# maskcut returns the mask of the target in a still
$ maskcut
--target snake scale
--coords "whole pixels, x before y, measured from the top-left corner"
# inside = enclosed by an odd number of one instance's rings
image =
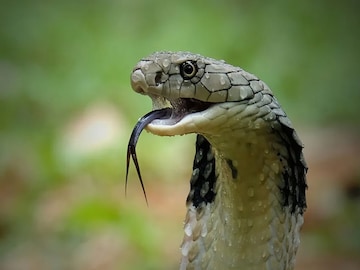
[[[307,167],[302,153],[303,147],[289,119],[267,85],[255,76],[222,60],[217,60],[188,52],[157,52],[140,60],[131,73],[131,85],[136,92],[151,97],[153,104],[153,111],[141,118],[135,128],[129,142],[127,161],[127,175],[131,156],[134,160],[141,183],[142,179],[136,156],[135,147],[141,131],[145,128],[151,133],[161,136],[170,136],[197,133],[196,150],[190,182],[190,191],[186,201],[187,209],[181,253],[180,269],[247,269],[288,270],[294,268],[296,253],[300,243],[300,229],[303,223],[303,214],[306,208],[306,177]]]

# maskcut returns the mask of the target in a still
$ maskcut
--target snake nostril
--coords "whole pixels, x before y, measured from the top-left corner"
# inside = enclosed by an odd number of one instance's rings
[[[163,72],[160,71],[156,72],[155,81],[156,86],[157,86],[161,83],[162,73]]]

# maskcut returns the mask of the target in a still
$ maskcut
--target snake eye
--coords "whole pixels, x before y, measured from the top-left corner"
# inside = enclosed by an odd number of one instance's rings
[[[191,61],[186,61],[180,65],[180,72],[181,76],[185,79],[190,79],[196,75],[198,69],[196,63],[197,62]]]

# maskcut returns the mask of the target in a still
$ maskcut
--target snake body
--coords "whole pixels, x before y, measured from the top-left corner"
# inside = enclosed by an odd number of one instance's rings
[[[131,85],[136,92],[149,96],[153,102],[153,109],[157,111],[167,108],[171,108],[171,114],[161,119],[151,119],[146,124],[146,129],[155,135],[166,136],[181,135],[191,133],[197,133],[196,149],[187,204],[187,214],[185,220],[185,233],[181,249],[180,269],[257,269],[288,270],[294,267],[295,257],[300,241],[300,229],[303,223],[303,214],[306,208],[305,191],[307,187],[306,180],[307,167],[302,153],[303,147],[290,121],[267,85],[252,74],[222,61],[187,52],[158,52],[140,60],[131,73]]]

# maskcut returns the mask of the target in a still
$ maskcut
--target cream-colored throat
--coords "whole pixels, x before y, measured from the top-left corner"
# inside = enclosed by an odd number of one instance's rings
[[[273,145],[269,145],[269,140],[264,139],[255,145],[243,144],[227,149],[225,144],[219,149],[211,149],[212,156],[208,153],[203,153],[203,159],[209,161],[214,158],[214,173],[215,181],[211,186],[210,179],[202,179],[204,186],[198,185],[200,191],[197,195],[191,190],[188,199],[188,210],[185,222],[185,236],[181,247],[182,257],[180,269],[287,269],[293,269],[295,255],[299,242],[299,232],[302,222],[302,216],[299,211],[293,212],[288,206],[284,205],[284,198],[281,190],[283,179],[284,158],[279,158],[279,151],[274,151]],[[198,195],[206,195],[212,185],[213,201],[209,199],[199,204],[199,197],[195,204],[192,199]],[[199,177],[194,180],[195,171],[191,181],[196,181]],[[209,170],[205,172],[205,176],[210,174]],[[194,172],[197,164],[194,160]],[[228,156],[224,155],[225,149]]]

